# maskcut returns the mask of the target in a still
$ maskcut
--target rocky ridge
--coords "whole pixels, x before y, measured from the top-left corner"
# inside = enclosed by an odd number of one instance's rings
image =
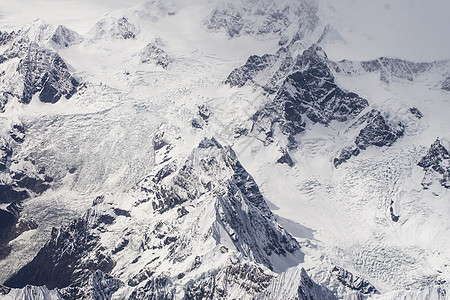
[[[440,139],[436,139],[436,140],[430,147],[426,155],[418,162],[418,166],[424,168],[425,174],[422,183],[423,188],[426,189],[433,183],[435,176],[440,176],[439,181],[442,186],[446,188],[450,188],[450,155],[446,147],[443,146]]]
[[[69,225],[52,231],[51,238],[32,261],[6,282],[7,287],[21,288],[27,285],[45,285],[50,289],[58,289],[61,297],[65,299],[91,298],[95,293],[109,295],[116,293],[135,299],[146,299],[154,297],[173,299],[176,294],[183,293],[190,299],[206,298],[211,299],[221,298],[226,299],[233,295],[240,295],[246,299],[264,290],[276,273],[302,260],[303,255],[298,244],[276,221],[253,179],[240,164],[231,148],[222,146],[213,139],[204,139],[184,163],[178,166],[167,163],[155,174],[144,179],[134,190],[134,205],[122,207],[107,197],[98,197],[89,211]],[[134,221],[148,229],[136,231],[132,229]],[[172,271],[165,266],[167,262],[178,264],[177,268]],[[132,264],[131,273],[122,273]],[[138,212],[143,210],[147,212],[143,215]],[[180,291],[180,284],[186,288]],[[111,247],[111,241],[117,245]]]
[[[7,104],[15,99],[17,101],[24,104],[29,104],[35,94],[41,102],[52,103],[59,101],[61,97],[70,98],[76,93],[81,84],[79,79],[75,78],[70,72],[68,67],[59,54],[42,46],[37,42],[28,38],[28,32],[19,32],[13,39],[9,36],[4,36],[2,41],[7,47],[0,55],[0,86],[2,90],[0,97],[0,110],[4,112]],[[63,30],[59,26],[53,37],[59,36],[57,33]],[[60,39],[57,42],[67,43]]]

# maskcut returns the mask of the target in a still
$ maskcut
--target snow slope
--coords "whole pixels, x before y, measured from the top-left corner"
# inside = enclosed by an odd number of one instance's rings
[[[89,269],[90,260],[76,260],[84,274],[74,279],[77,284],[89,282],[88,289],[68,288],[71,282],[36,281],[30,276],[17,275],[15,287],[46,284],[53,291],[43,288],[34,292],[68,299],[76,290],[88,298],[100,293],[106,298],[165,296],[201,298],[264,297],[271,299],[284,295],[290,299],[371,297],[385,299],[445,298],[450,278],[450,214],[449,189],[440,183],[439,167],[426,171],[418,164],[438,137],[447,148],[448,131],[449,92],[443,88],[450,72],[445,38],[436,43],[435,36],[425,34],[448,23],[444,17],[445,4],[433,22],[420,30],[424,43],[410,48],[412,36],[400,36],[406,23],[390,15],[384,16],[386,27],[361,27],[367,6],[361,2],[336,4],[323,0],[317,5],[311,1],[233,1],[225,4],[218,1],[150,1],[100,15],[120,5],[114,2],[96,7],[95,14],[84,14],[81,10],[98,4],[71,5],[80,9],[80,19],[58,19],[57,9],[45,11],[51,24],[38,20],[18,31],[17,3],[4,3],[0,11],[15,12],[0,20],[15,29],[18,36],[61,58],[69,74],[80,82],[71,98],[64,94],[54,103],[45,103],[36,93],[28,104],[10,96],[0,117],[7,170],[2,173],[2,182],[19,191],[27,191],[31,197],[24,201],[17,222],[32,220],[38,224],[9,241],[10,254],[0,261],[2,283],[22,268],[51,266],[53,261],[32,260],[41,248],[44,252],[54,243],[64,243],[63,234],[92,235],[96,242],[81,253],[98,264]],[[321,90],[355,94],[367,102],[346,118],[330,114],[337,100],[326,104],[326,121],[319,122],[299,108],[302,129],[294,132],[295,147],[289,147],[286,132],[276,129],[267,141],[255,132],[255,115],[279,101],[284,88],[291,92],[297,87],[297,95],[318,95]],[[249,186],[255,186],[265,206],[257,224],[269,222],[282,241],[289,239],[301,249],[291,256],[264,252],[273,240],[252,221],[236,228],[234,214],[242,209],[241,220],[245,220],[253,204],[246,203],[250,195],[239,198],[228,182],[236,168],[231,166],[241,165],[250,175]],[[377,127],[363,116],[374,110],[389,124],[402,124],[404,131],[391,143],[357,143],[364,129]],[[15,71],[24,58],[20,55],[0,64],[4,87],[14,86],[24,78]],[[328,76],[318,78],[311,90],[303,92],[294,84],[282,84],[296,73],[316,75],[320,67]],[[37,192],[14,177],[18,170],[32,178],[51,177],[48,190]],[[168,172],[167,187],[174,187],[183,177],[181,170],[195,164],[182,189],[168,195],[158,177]],[[232,87],[225,82],[234,69],[246,65],[252,79]],[[368,5],[379,14],[399,14],[401,2]],[[357,145],[362,151],[336,167],[334,160],[347,148]],[[317,42],[322,49],[310,64],[302,53]],[[13,123],[24,124],[23,142],[14,141]],[[30,299],[27,288],[9,292],[5,297]],[[198,163],[220,158],[217,169],[201,169]],[[263,68],[248,57],[270,55]],[[223,200],[227,190],[232,201],[243,203],[239,209]],[[33,14],[40,14],[50,2],[41,0]],[[425,7],[415,2],[408,8],[416,14]],[[8,52],[13,42],[0,43],[0,53]],[[432,62],[421,67],[402,59]],[[431,4],[421,17],[437,10],[437,4]],[[86,230],[80,233],[73,229],[80,221]],[[151,201],[159,192],[167,202]],[[225,219],[215,218],[221,204]],[[281,104],[275,121],[286,112]],[[318,106],[315,97],[306,109]],[[246,238],[235,239],[236,231]],[[219,285],[225,294],[215,291]],[[156,229],[165,231],[157,237]]]

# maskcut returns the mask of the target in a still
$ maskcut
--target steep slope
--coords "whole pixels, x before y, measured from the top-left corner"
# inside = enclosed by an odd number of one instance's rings
[[[0,287],[1,296],[15,298],[47,297],[73,299],[147,298],[228,299],[246,298],[333,299],[444,297],[450,280],[448,174],[448,61],[414,62],[402,59],[362,55],[334,63],[323,50],[346,41],[346,29],[318,18],[316,1],[197,1],[148,1],[126,10],[116,11],[82,25],[86,28],[94,24],[86,35],[80,35],[65,26],[51,25],[39,20],[13,33],[0,33],[1,83],[8,98],[0,118],[0,162],[1,208],[0,247],[0,281],[20,288]],[[29,103],[21,102],[25,80]],[[51,88],[45,85],[45,76],[51,76]],[[203,136],[213,136],[231,148]],[[48,287],[24,286],[29,283]]]
[[[216,281],[225,276],[224,282],[229,282],[234,277],[249,277],[249,269],[256,274],[248,278],[250,286],[255,285],[254,290],[245,290],[240,281],[224,286],[220,296],[226,298],[234,294],[249,297],[263,290],[274,275],[269,269],[279,272],[302,261],[303,255],[297,242],[278,225],[253,179],[240,164],[231,148],[222,146],[213,139],[204,139],[184,163],[178,166],[169,161],[154,175],[144,179],[137,187],[133,195],[98,197],[94,202],[94,206],[82,217],[66,227],[53,230],[51,239],[31,262],[4,284],[13,287],[22,287],[28,284],[39,286],[44,285],[51,289],[60,288],[63,298],[91,297],[94,287],[88,282],[103,274],[111,274],[107,287],[112,293],[122,288],[118,293],[137,299],[152,297],[156,293],[155,284],[166,290],[166,296],[170,298],[179,293],[182,286],[189,287],[188,293],[193,300],[208,293],[212,299],[218,286],[206,293],[207,280],[190,287],[192,281],[196,282],[206,274],[220,272],[211,280]]]
[[[27,38],[31,33],[29,31],[18,32],[15,38],[6,42],[7,38],[2,41],[7,47],[0,56],[0,69],[2,70],[0,77],[0,84],[2,91],[0,102],[0,110],[4,113],[7,103],[15,100],[24,104],[29,104],[36,93],[41,102],[54,103],[58,101],[61,97],[70,98],[76,93],[80,85],[80,81],[72,76],[66,64],[59,54],[43,47],[34,40]]]

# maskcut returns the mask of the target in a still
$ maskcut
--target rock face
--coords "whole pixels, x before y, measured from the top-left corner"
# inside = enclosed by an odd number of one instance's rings
[[[116,292],[128,299],[173,299],[175,294],[184,293],[187,299],[214,299],[238,295],[243,298],[250,298],[264,290],[276,273],[296,264],[303,259],[299,244],[277,222],[253,179],[242,166],[231,148],[222,146],[215,139],[204,139],[183,164],[177,166],[172,162],[165,162],[161,168],[138,184],[127,207],[121,207],[104,197],[98,197],[89,211],[69,225],[52,231],[51,238],[33,260],[5,283],[9,287],[21,288],[27,285],[45,285],[51,289],[57,288],[64,299],[96,298],[91,295],[103,295],[101,299],[107,299]],[[177,264],[177,268],[167,269],[168,265]]]
[[[337,299],[329,290],[317,284],[311,280],[303,268],[295,267],[287,270],[279,276],[272,279],[268,287],[255,298],[260,299],[268,300],[273,299],[285,299],[308,300],[318,299],[329,300],[333,300]]]
[[[0,69],[12,63],[17,63],[17,73],[12,72],[4,73],[0,72],[0,85],[2,92],[0,95],[0,110],[4,111],[7,103],[11,100],[15,98],[21,103],[28,104],[36,93],[40,101],[48,103],[55,103],[63,96],[68,99],[74,95],[80,85],[79,80],[72,76],[68,69],[67,65],[57,53],[42,47],[37,43],[19,35],[5,43],[10,46],[0,55]],[[66,32],[61,27],[60,32]],[[59,42],[64,43],[60,38]]]
[[[59,25],[50,39],[53,44],[54,45],[58,48],[64,48],[81,43],[83,39],[81,35],[80,35],[74,31],[62,25]]]
[[[82,217],[76,220],[69,225],[59,229],[53,228],[51,238],[43,247],[32,261],[24,267],[15,275],[4,283],[7,286],[18,288],[22,288],[28,285],[40,286],[45,285],[50,289],[59,288],[66,288],[63,292],[66,299],[74,299],[84,295],[85,291],[79,288],[87,283],[90,279],[95,281],[95,276],[100,276],[98,271],[107,272],[111,271],[115,264],[105,251],[99,244],[99,232],[103,230],[106,225],[111,225],[114,221],[114,216],[109,214],[103,213],[98,214],[97,209],[99,204],[90,210]],[[96,200],[100,203],[100,199]]]
[[[405,127],[402,123],[392,124],[382,114],[382,113],[376,110],[372,110],[358,119],[351,127],[356,128],[362,127],[354,142],[356,146],[350,146],[343,149],[340,154],[339,157],[334,159],[335,168],[352,157],[359,155],[360,151],[365,149],[370,146],[378,146],[376,147],[390,146],[401,137],[403,136]]]
[[[17,201],[7,206],[6,210],[0,209],[0,260],[6,257],[11,253],[11,248],[8,243],[12,240],[26,231],[38,228],[37,223],[33,219],[27,220],[19,217],[22,210],[22,207],[20,202]]]
[[[368,106],[368,102],[354,93],[344,91],[335,84],[334,77],[329,66],[329,62],[327,56],[320,47],[313,45],[299,57],[296,64],[301,71],[296,71],[288,76],[276,95],[274,101],[256,113],[253,117],[254,125],[253,130],[258,132],[265,131],[266,138],[270,139],[277,128],[288,137],[289,145],[291,149],[296,147],[295,135],[303,131],[306,125],[301,116],[306,116],[314,123],[319,123],[328,126],[331,121],[336,120],[342,122],[352,119]]]
[[[19,290],[15,289],[11,289],[7,288],[6,292],[3,292],[5,287],[0,287],[0,295],[5,296],[6,299],[18,299],[35,300],[39,299],[52,300],[62,300],[61,295],[56,291],[51,291],[45,286],[40,287],[32,286],[27,286]]]
[[[141,63],[145,64],[150,63],[161,66],[165,69],[167,69],[170,63],[173,61],[168,55],[159,45],[157,42],[151,42],[143,49],[140,55],[141,59]]]
[[[419,161],[418,166],[422,167],[425,171],[425,175],[422,184],[423,188],[426,189],[433,183],[433,179],[436,175],[440,177],[439,181],[442,186],[446,188],[450,188],[450,155],[447,149],[442,145],[441,140],[437,139],[431,146],[426,155]]]
[[[46,191],[49,187],[53,179],[45,174],[45,170],[38,171],[34,161],[30,160],[18,160],[14,158],[14,151],[21,147],[21,145],[26,137],[25,127],[21,122],[12,124],[9,132],[9,136],[0,137],[0,173],[1,177],[0,182],[0,203],[12,203],[20,201],[32,195],[39,195]]]
[[[246,34],[249,35],[281,34],[292,24],[300,24],[300,31],[304,34],[313,30],[317,24],[318,18],[316,14],[317,10],[317,4],[312,1],[299,1],[295,2],[283,1],[274,2],[265,0],[259,0],[250,2],[241,1],[223,4],[212,11],[206,22],[206,27],[210,30],[224,30],[230,38]]]
[[[446,91],[450,91],[450,76],[448,77],[446,77],[442,84],[441,89]]]
[[[27,104],[31,101],[33,95],[37,93],[41,102],[51,103],[55,103],[63,96],[70,98],[75,94],[80,83],[70,73],[66,64],[58,54],[41,48],[35,43],[30,43],[27,55],[19,61],[18,72],[24,77],[24,88],[20,102]]]
[[[135,39],[138,32],[136,26],[132,23],[125,17],[117,18],[111,17],[107,17],[98,22],[90,31],[88,35],[92,35],[95,40],[109,38],[118,39],[120,40]]]
[[[377,289],[368,281],[358,276],[354,275],[348,271],[340,267],[336,266],[330,271],[337,279],[341,284],[351,289],[359,292],[364,295],[368,295],[378,293]]]
[[[262,56],[253,55],[249,57],[246,63],[242,66],[232,71],[226,80],[225,83],[230,85],[231,87],[235,86],[240,87],[244,86],[248,81],[253,79],[258,73],[270,67],[274,64],[276,57],[275,55],[266,54]]]
[[[246,263],[243,264],[233,265],[221,270],[216,274],[205,279],[196,282],[187,288],[186,299],[198,300],[203,299],[232,299],[245,298],[252,295],[255,296],[264,291],[269,286],[270,282],[274,277],[274,275],[269,274],[260,267],[254,264]]]
[[[426,63],[417,63],[399,59],[382,57],[374,60],[357,62],[353,61],[345,60],[332,64],[336,72],[342,72],[346,74],[359,74],[363,72],[379,72],[381,81],[388,83],[393,79],[399,79],[413,81],[418,76],[441,64],[447,62],[441,61]]]
[[[0,46],[3,46],[7,44],[15,38],[16,34],[17,33],[13,32],[0,31]]]

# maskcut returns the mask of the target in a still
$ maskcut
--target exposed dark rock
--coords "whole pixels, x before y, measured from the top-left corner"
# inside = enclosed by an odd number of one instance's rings
[[[24,78],[24,88],[22,96],[20,100],[23,103],[28,104],[34,94],[38,93],[40,101],[48,103],[55,103],[63,96],[70,99],[77,91],[79,84],[78,80],[73,77],[68,70],[67,66],[60,56],[56,53],[40,48],[37,44],[32,42],[29,46],[28,54],[21,60],[18,67],[18,71]]]
[[[395,215],[394,210],[394,202],[395,201],[391,200],[390,207],[390,212],[391,220],[395,222],[399,222],[398,221],[400,217],[401,216]]]
[[[198,112],[200,117],[201,117],[206,123],[209,118],[211,114],[211,112],[207,106],[203,104],[203,105],[198,106],[199,111]]]
[[[0,171],[4,171],[8,169],[11,162],[12,150],[9,144],[4,140],[3,140],[1,141],[0,142]]]
[[[159,132],[154,136],[153,141],[153,146],[156,152],[157,151],[161,149],[165,146],[169,144],[168,143],[164,138],[164,132]]]
[[[160,169],[152,180],[153,182],[158,183],[168,176],[169,176],[174,173],[177,169],[177,165],[173,163],[170,163],[166,165],[161,169]]]
[[[82,36],[77,33],[74,31],[62,25],[59,25],[50,39],[55,45],[66,48],[67,47],[78,44],[82,41]]]
[[[3,285],[0,285],[0,295],[4,296],[8,294],[10,294],[8,293],[12,290],[10,288]]]
[[[177,209],[178,217],[180,218],[188,214],[190,212],[183,206]]]
[[[379,147],[386,146],[390,146],[401,137],[404,135],[404,126],[402,123],[392,124],[377,110],[372,110],[358,119],[351,127],[358,127],[365,123],[365,126],[360,131],[355,140],[355,147],[351,146],[344,148],[341,152],[338,158],[334,158],[334,165],[336,167],[345,162],[353,156],[357,156],[363,150],[370,146],[375,146]]]
[[[13,32],[0,31],[0,46],[3,46],[7,44],[13,40],[15,38],[16,34],[13,30]],[[1,64],[1,60],[0,58],[0,62]]]
[[[204,127],[205,123],[205,121],[203,119],[199,118],[195,118],[193,119],[192,119],[191,123],[192,127],[199,129],[202,129]]]
[[[422,112],[418,109],[416,107],[412,107],[411,106],[410,111],[417,119],[421,119],[423,116]]]
[[[229,9],[219,10],[215,10],[208,21],[207,25],[208,29],[213,30],[218,30],[224,28],[227,33],[230,37],[239,36],[241,31],[244,26],[241,14],[234,9],[233,7],[229,7]]]
[[[15,188],[8,184],[0,184],[0,203],[12,203],[18,201],[23,200],[29,197],[30,196],[28,192],[24,190],[19,190]]]
[[[7,244],[12,238],[14,234],[14,228],[17,222],[17,217],[15,216],[10,212],[3,210],[0,209],[0,259],[2,259],[9,255],[10,251],[11,251]]]
[[[11,129],[10,131],[10,135],[13,140],[18,143],[22,143],[24,141],[25,137],[25,129],[23,124],[14,124]]]
[[[58,229],[54,228],[52,231],[51,238],[38,253],[34,259],[5,282],[5,285],[10,287],[21,288],[27,285],[32,285],[39,286],[46,285],[49,289],[70,287],[76,290],[71,292],[71,294],[75,293],[77,289],[85,284],[93,273],[98,270],[107,273],[114,267],[115,263],[98,245],[99,241],[98,235],[90,229],[98,226],[97,216],[95,212],[92,208],[82,217],[73,221],[70,225]]]
[[[441,86],[441,89],[446,91],[450,91],[450,76],[449,76],[447,77],[446,77]]]
[[[328,289],[319,285],[312,280],[311,279],[303,268],[295,267],[296,268],[291,268],[273,278],[266,289],[255,297],[255,299],[268,300],[280,298],[281,294],[283,299],[313,300],[319,299],[322,300],[337,300],[337,297]]]
[[[145,280],[153,276],[154,272],[151,271],[147,269],[143,269],[137,274],[128,280],[128,285],[132,287],[134,287],[136,286]]]
[[[256,295],[264,290],[268,285],[273,276],[265,273],[262,268],[252,264],[244,264],[232,265],[214,275],[196,282],[188,286],[186,290],[185,298],[190,300],[211,299],[229,299],[231,296],[228,291],[239,289],[246,292],[247,295]]]
[[[118,31],[116,35],[114,36],[117,38],[130,39],[134,39],[136,36],[135,31],[136,33],[136,29],[134,25],[128,21],[128,19],[124,17],[123,17],[117,20],[117,27]]]
[[[6,104],[10,99],[14,98],[23,103],[28,104],[31,100],[33,95],[37,94],[40,101],[48,103],[55,103],[63,96],[68,99],[74,95],[80,85],[79,81],[71,75],[66,64],[56,52],[43,48],[36,43],[25,37],[17,37],[9,42],[10,47],[0,56],[0,63],[11,59],[18,58],[20,59],[17,71],[23,79],[23,83],[18,83],[19,87],[12,90],[10,85],[4,86],[3,91],[0,95],[0,108],[3,112]],[[3,82],[8,82],[9,78],[2,78],[6,76],[14,76],[11,74],[0,74],[1,77]]]
[[[248,129],[246,128],[235,128],[234,131],[234,138],[238,138],[244,135],[247,135],[248,133]]]
[[[345,60],[332,64],[336,72],[342,72],[348,74],[367,72],[379,72],[381,81],[388,83],[393,79],[398,79],[412,81],[418,76],[428,71],[441,63],[440,61],[428,63],[429,62],[421,63],[412,62],[400,59],[380,57],[380,58],[368,61],[356,62]]]
[[[294,163],[292,159],[287,150],[282,150],[283,154],[277,161],[277,163],[283,164],[287,164],[288,166],[293,167],[294,165]]]
[[[90,281],[90,290],[88,296],[89,299],[107,300],[111,299],[112,295],[120,288],[125,285],[123,282],[109,275],[104,273],[98,270],[92,274]]]
[[[450,155],[448,150],[442,145],[440,140],[436,138],[436,140],[431,146],[426,155],[419,161],[418,165],[424,169],[425,175],[422,184],[425,189],[429,187],[432,183],[432,177],[433,173],[439,174],[441,178],[439,180],[442,186],[446,188],[450,188]]]
[[[336,266],[331,270],[332,273],[338,280],[341,284],[353,290],[359,291],[362,294],[367,295],[371,294],[378,293],[377,289],[368,281],[358,276],[354,275],[348,271],[340,267]]]
[[[169,65],[173,62],[173,59],[169,57],[165,50],[162,49],[156,42],[152,42],[147,45],[142,51],[140,55],[141,57],[141,63],[145,64],[150,63],[161,66],[165,69],[167,69]]]
[[[399,138],[403,136],[404,130],[404,125],[400,123],[396,124],[389,124],[386,118],[378,111],[374,110],[365,115],[361,117],[367,124],[360,132],[355,141],[355,143],[359,149],[363,150],[370,146],[376,146],[380,147],[385,146],[390,146]]]
[[[329,62],[327,56],[320,47],[313,45],[298,58],[297,64],[300,70],[293,73],[288,76],[279,90],[273,102],[257,112],[253,117],[254,125],[252,130],[258,132],[263,131],[266,135],[266,139],[270,141],[276,126],[280,127],[281,132],[288,136],[289,144],[289,148],[296,148],[295,135],[305,130],[305,123],[302,118],[302,115],[306,115],[312,122],[322,124],[328,126],[331,121],[336,120],[342,122],[352,119],[368,106],[368,102],[354,93],[344,91],[335,84],[334,77],[329,66]]]
[[[206,25],[209,30],[224,30],[230,38],[240,36],[245,34],[252,35],[276,34],[280,35],[292,24],[297,24],[301,37],[314,29],[318,22],[317,11],[317,5],[311,2],[304,1],[300,2],[292,2],[287,4],[276,2],[268,4],[256,1],[249,4],[232,3],[223,4],[213,11],[207,20]]]
[[[118,216],[132,217],[131,216],[131,215],[129,211],[118,208],[114,208],[114,213]]]
[[[129,299],[132,300],[144,300],[151,299],[170,300],[174,299],[175,293],[175,289],[170,279],[166,277],[162,276],[158,276],[148,280],[144,287],[140,287],[133,291]]]
[[[30,177],[24,174],[20,173],[15,173],[13,179],[17,179],[16,183],[18,187],[26,189],[31,191],[37,194],[41,194],[47,190],[51,186],[45,182],[45,181],[38,177]]]
[[[21,204],[16,202],[9,205],[6,210],[0,209],[0,259],[2,259],[9,255],[11,249],[8,243],[20,235],[24,232],[38,227],[37,223],[33,220],[27,220],[20,218],[20,213],[22,209]]]
[[[252,80],[255,75],[259,72],[269,67],[274,63],[275,59],[275,55],[266,54],[262,56],[253,55],[249,57],[245,65],[235,69],[232,71],[226,80],[225,83],[230,85],[231,87],[235,86],[240,87],[244,86],[248,82],[246,81]]]

